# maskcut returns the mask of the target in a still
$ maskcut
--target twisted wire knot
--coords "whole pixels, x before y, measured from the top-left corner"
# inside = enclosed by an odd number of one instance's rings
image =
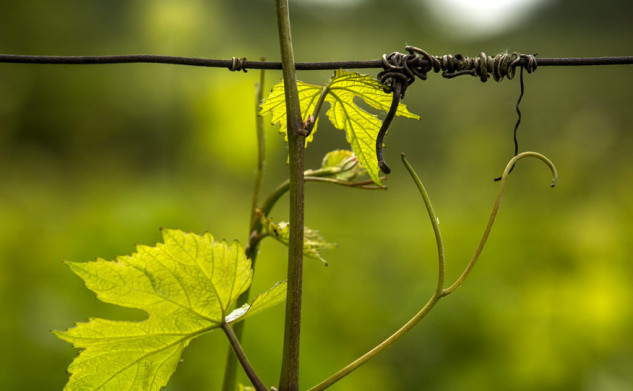
[[[232,62],[230,66],[227,68],[231,71],[242,71],[246,74],[247,70],[245,66],[245,62],[247,61],[246,57],[241,58],[233,57],[232,58]]]
[[[409,54],[394,52],[388,55],[382,54],[383,71],[378,74],[379,81],[386,86],[384,91],[388,93],[393,92],[396,82],[401,82],[401,97],[403,97],[407,87],[415,81],[416,77],[426,81],[427,73],[437,65],[439,68],[439,63],[437,59],[421,49],[410,46],[405,47]],[[420,54],[426,63],[420,61]]]
[[[514,78],[516,66],[524,67],[529,74],[538,68],[535,55],[522,54],[517,52],[498,54],[494,56],[489,56],[482,52],[477,57],[471,58],[458,54],[454,55],[434,56],[419,48],[411,46],[406,46],[407,54],[396,52],[381,56],[384,70],[378,74],[379,80],[386,85],[385,92],[392,92],[396,81],[403,82],[402,97],[405,89],[417,78],[425,80],[428,73],[432,71],[436,73],[442,72],[442,77],[451,78],[463,75],[468,75],[479,77],[482,82],[486,82],[489,78],[500,81],[506,78],[510,79]]]
[[[415,74],[413,74],[408,64],[411,60],[411,56],[397,52],[392,52],[391,54],[382,56],[383,70],[377,75],[380,82],[386,86],[384,89],[385,93],[389,93],[393,92],[397,83],[401,83],[400,92],[400,97],[403,97],[407,87],[415,81]]]
[[[479,77],[482,82],[486,82],[491,76],[496,81],[500,81],[506,78],[510,79],[514,78],[516,67],[520,66],[526,69],[528,73],[533,72],[537,67],[535,55],[522,54],[517,52],[500,54],[494,56],[488,56],[482,52],[477,57],[473,58],[466,57],[460,54],[453,55],[446,55],[437,58],[442,72],[442,76],[446,78],[451,78],[463,75],[469,75]]]
[[[486,82],[491,76],[497,82],[504,78],[513,79],[517,65],[531,73],[536,69],[537,63],[534,55],[528,55],[515,52],[511,54],[499,54],[493,57],[481,52],[478,57],[472,58],[466,57],[460,54],[436,57],[419,48],[411,46],[406,46],[407,54],[396,52],[382,56],[383,71],[378,74],[378,79],[384,86],[385,93],[393,93],[392,103],[379,131],[376,140],[376,154],[379,167],[385,174],[389,174],[391,170],[385,161],[383,153],[383,140],[390,124],[396,113],[400,101],[404,96],[406,89],[418,78],[425,80],[428,72],[432,71],[436,73],[442,72],[442,77],[449,78],[464,75],[478,76],[482,82]],[[516,129],[520,120],[520,113],[518,109],[519,98],[517,109],[519,120],[515,128],[515,150],[516,148]],[[521,72],[521,95],[523,91],[523,81]]]

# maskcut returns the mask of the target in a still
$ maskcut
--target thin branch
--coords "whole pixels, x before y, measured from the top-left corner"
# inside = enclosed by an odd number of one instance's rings
[[[234,352],[247,375],[249,379],[257,391],[266,391],[268,390],[261,380],[257,375],[254,370],[247,358],[239,342],[230,325],[225,322],[221,327],[224,332],[229,340]]]
[[[246,255],[251,261],[251,266],[254,271],[261,238],[262,227],[257,213],[260,191],[264,171],[266,146],[263,117],[258,114],[259,106],[263,98],[264,92],[265,70],[261,70],[259,82],[256,87],[255,105],[256,123],[256,130],[258,150],[257,166],[253,191],[249,231],[249,243],[245,250]],[[237,365],[237,359],[233,352],[229,350],[227,357],[222,387],[222,391],[235,391],[236,387]],[[238,342],[242,340],[244,329],[246,322],[242,321],[237,323],[233,326],[233,330]],[[236,303],[236,309],[249,301],[251,286],[249,286],[246,291],[239,296]]]
[[[387,186],[378,186],[371,180],[367,180],[352,182],[336,180],[336,179],[322,177],[321,174],[325,175],[327,170],[309,170],[304,173],[304,182],[317,182],[332,183],[338,185],[359,189],[376,190],[386,190]],[[262,216],[268,217],[273,208],[282,196],[283,196],[289,191],[290,185],[289,180],[286,180],[279,185],[265,200],[262,204],[260,211]],[[388,178],[385,176],[380,179],[384,181]]]
[[[234,69],[235,59],[215,59],[188,57],[137,54],[129,55],[87,56],[50,56],[28,55],[0,54],[0,63],[45,64],[73,64],[78,65],[101,64],[151,63]],[[593,66],[616,65],[633,65],[633,56],[610,56],[608,57],[561,58],[537,58],[537,67],[548,66]],[[296,70],[322,70],[382,68],[383,64],[382,60],[361,60],[318,62],[297,62],[294,66]],[[256,69],[264,69],[279,70],[283,68],[281,62],[259,61],[251,61],[235,58],[240,64],[239,70]],[[429,65],[427,59],[421,59],[420,63],[424,66]],[[526,61],[522,60],[518,65],[526,65]]]
[[[445,260],[444,247],[439,226],[439,221],[435,213],[427,192],[420,179],[402,153],[402,161],[420,192],[427,210],[434,231],[438,253],[438,280],[435,291],[423,307],[406,323],[399,329],[382,342],[360,357],[317,385],[307,391],[320,391],[324,390],[390,347],[407,333],[425,317],[443,296],[445,271]]]
[[[259,83],[257,85],[255,102],[256,124],[257,143],[258,147],[257,161],[257,165],[255,181],[253,192],[251,208],[251,230],[253,230],[255,226],[255,221],[259,221],[256,211],[258,207],[259,198],[266,159],[266,144],[264,120],[263,116],[259,114],[259,107],[264,98],[265,89],[264,85],[265,81],[265,70],[261,70]]]
[[[424,201],[431,224],[433,228],[436,241],[436,245],[438,253],[438,280],[435,293],[438,296],[442,294],[444,288],[445,276],[445,253],[443,241],[439,225],[439,220],[433,208],[427,191],[419,177],[406,158],[404,153],[401,154],[401,159],[404,165],[417,187]]]
[[[313,129],[316,124],[318,117],[326,97],[330,90],[330,88],[333,78],[328,83],[328,84],[323,87],[316,104],[312,114],[308,117],[305,124],[308,135],[312,132]]]
[[[387,190],[387,186],[377,186],[373,180],[355,181],[356,182],[347,181],[342,181],[337,179],[331,178],[320,177],[306,176],[305,179],[306,182],[310,181],[317,182],[331,183],[336,185],[359,189],[368,190]],[[387,180],[386,175],[380,178],[383,181]]]
[[[482,251],[495,219],[508,176],[512,166],[519,160],[525,157],[535,157],[541,160],[549,166],[553,176],[552,187],[556,184],[557,176],[556,168],[548,158],[536,152],[524,152],[512,158],[506,166],[499,187],[499,191],[487,226],[475,254],[458,280],[448,288],[444,290],[444,266],[445,260],[443,243],[439,227],[439,221],[434,211],[429,197],[420,179],[402,153],[402,161],[419,190],[423,198],[435,234],[438,253],[439,268],[438,273],[438,282],[432,296],[417,314],[412,317],[408,322],[385,340],[357,359],[323,381],[307,391],[320,391],[324,390],[390,347],[425,317],[440,299],[452,293],[463,283]]]
[[[420,311],[402,327],[378,345],[348,365],[329,377],[325,380],[317,385],[309,389],[308,391],[320,391],[324,390],[340,380],[347,375],[364,364],[371,359],[389,348],[426,316],[440,299],[443,297],[435,292],[432,296]]]
[[[553,176],[551,187],[556,186],[557,176],[557,171],[553,163],[546,157],[536,152],[527,151],[519,154],[512,158],[508,163],[503,173],[498,191],[489,220],[484,231],[484,233],[473,256],[462,273],[454,283],[443,291],[442,296],[446,296],[452,293],[459,288],[472,270],[482,251],[490,233],[496,217],[500,204],[505,187],[506,181],[510,172],[517,161],[526,157],[535,157],[547,164],[551,171]]]

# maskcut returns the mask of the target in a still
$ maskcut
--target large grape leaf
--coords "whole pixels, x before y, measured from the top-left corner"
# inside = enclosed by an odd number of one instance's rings
[[[385,112],[389,110],[392,100],[392,94],[384,92],[384,85],[370,76],[338,70],[328,84],[324,87],[298,82],[299,98],[303,120],[306,121],[313,113],[322,92],[326,91],[325,101],[329,103],[331,107],[327,112],[327,116],[336,128],[345,131],[347,140],[360,162],[367,170],[370,177],[376,184],[381,185],[380,174],[375,151],[376,141],[382,122],[378,117],[357,105],[354,99],[358,97],[371,107]],[[272,117],[272,123],[280,125],[280,132],[287,133],[287,127],[284,88],[283,81],[274,87],[261,107],[260,114],[270,113]],[[409,112],[405,105],[400,103],[396,112],[396,116],[402,116],[407,118],[420,119],[418,115]],[[317,127],[317,122],[306,142],[311,141]]]
[[[108,391],[132,390],[157,391],[166,384],[180,360],[181,353],[193,338],[229,323],[235,322],[285,300],[286,283],[279,284],[255,299],[252,305],[239,308],[227,316],[228,307],[251,285],[252,274],[251,261],[245,257],[243,247],[237,243],[216,242],[210,234],[197,235],[176,230],[162,230],[164,242],[153,247],[137,246],[137,252],[129,256],[122,256],[113,261],[98,259],[94,262],[81,263],[67,262],[68,267],[85,281],[86,286],[97,294],[98,298],[105,302],[146,311],[149,318],[140,322],[93,319],[65,331],[54,331],[55,335],[83,350],[67,368],[71,376],[64,390],[99,390]]]

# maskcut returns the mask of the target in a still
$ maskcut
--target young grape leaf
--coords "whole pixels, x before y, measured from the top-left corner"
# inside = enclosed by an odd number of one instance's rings
[[[326,250],[335,249],[337,245],[327,242],[318,232],[307,227],[304,227],[304,240],[303,251],[304,255],[322,261],[327,267],[327,262],[321,255],[321,250]],[[286,222],[274,223],[271,218],[262,217],[262,223],[267,233],[283,244],[288,245],[289,241],[289,224]]]
[[[322,161],[321,170],[332,170],[333,172],[332,176],[337,179],[343,181],[352,181],[358,177],[367,174],[367,170],[363,166],[359,164],[358,159],[352,151],[346,150],[335,150],[327,153]]]
[[[243,247],[237,243],[215,242],[211,234],[197,235],[176,230],[162,230],[164,242],[153,247],[137,245],[137,252],[129,256],[120,256],[114,261],[99,259],[94,262],[81,263],[67,262],[70,269],[83,279],[87,287],[96,293],[101,301],[126,307],[144,310],[149,314],[147,319],[139,322],[92,319],[65,331],[54,331],[55,335],[83,350],[67,368],[71,376],[64,390],[141,390],[156,391],[165,386],[180,360],[181,353],[193,338],[229,323],[235,322],[280,302],[285,299],[285,283],[276,286],[256,299],[251,306],[228,318],[226,313],[230,305],[250,286],[252,277],[251,261],[245,257]]]
[[[287,127],[285,97],[284,82],[282,81],[274,86],[260,107],[260,115],[270,113],[272,124],[280,126],[280,133],[284,134],[287,142]],[[324,87],[310,84],[298,81],[298,87],[300,106],[302,118],[304,123],[313,112],[316,106],[320,95]],[[318,118],[317,118],[311,133],[306,139],[306,145],[312,141],[318,126]]]
[[[371,107],[385,112],[389,110],[392,100],[392,94],[384,92],[384,85],[370,76],[338,70],[328,84],[324,87],[298,82],[299,97],[302,116],[305,122],[313,113],[322,92],[326,93],[325,99],[331,106],[327,112],[327,116],[336,128],[345,131],[347,140],[360,162],[367,170],[370,177],[376,184],[381,185],[380,172],[377,162],[375,149],[376,141],[382,122],[379,118],[360,107],[354,102],[354,98],[358,97]],[[280,132],[287,132],[285,98],[283,81],[274,87],[261,107],[260,114],[272,113],[272,124],[280,124]],[[405,105],[400,103],[395,115],[416,119],[421,119],[418,115],[409,112]],[[305,142],[311,141],[318,124],[316,122],[311,134]]]

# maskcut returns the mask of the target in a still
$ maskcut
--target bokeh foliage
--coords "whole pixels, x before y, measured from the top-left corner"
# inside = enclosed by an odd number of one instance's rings
[[[77,352],[48,332],[92,316],[116,319],[144,318],[142,314],[98,302],[64,266],[60,260],[85,261],[130,253],[135,243],[151,245],[160,239],[159,227],[176,228],[245,242],[255,161],[254,88],[258,73],[160,65],[46,66],[1,64],[0,69],[0,299],[4,320],[0,324],[0,390],[60,389],[68,378],[64,371]],[[496,227],[477,267],[463,287],[444,302],[405,340],[332,388],[338,390],[379,389],[415,389],[419,383],[432,390],[491,389],[538,390],[624,390],[633,385],[633,315],[632,208],[633,182],[632,90],[633,68],[623,66],[607,68],[542,68],[527,76],[520,136],[522,149],[542,151],[556,163],[561,177],[556,190],[549,189],[549,175],[539,163],[522,161],[510,178]],[[395,166],[399,152],[405,151],[429,190],[446,237],[448,277],[456,277],[473,251],[497,190],[491,179],[499,175],[512,151],[511,135],[519,81],[481,84],[477,79],[444,80],[435,75],[410,87],[404,102],[422,121],[395,120],[387,138],[386,158],[394,164],[386,192],[365,192],[308,183],[306,223],[340,246],[326,255],[330,266],[306,259],[302,368],[303,386],[312,385],[370,348],[414,313],[433,290],[435,274],[433,236],[416,191],[403,169]],[[25,0],[0,3],[0,52],[23,54],[108,54],[147,53],[221,58],[240,57],[277,59],[278,53],[273,4],[264,1],[174,0],[145,1]],[[548,56],[633,55],[630,5],[622,1],[554,0],[526,22],[500,34],[481,38],[448,34],[442,21],[433,19],[422,1],[365,1],[346,7],[321,6],[303,1],[291,2],[295,54],[299,61],[370,59],[413,44],[434,54],[518,51]],[[203,337],[189,348],[167,390],[218,389],[227,342],[218,334]],[[252,319],[267,335],[246,332],[245,349],[266,383],[275,384],[279,369],[283,310],[278,308]],[[253,285],[260,292],[285,275],[285,248],[270,240],[263,244]],[[285,146],[274,128],[269,128],[265,192],[273,189],[285,176]],[[317,168],[326,151],[344,146],[343,135],[325,122],[307,152],[307,168]],[[302,81],[323,85],[331,72],[299,73]],[[269,88],[282,77],[279,72],[268,72]],[[287,219],[284,206],[272,211],[277,220]]]

